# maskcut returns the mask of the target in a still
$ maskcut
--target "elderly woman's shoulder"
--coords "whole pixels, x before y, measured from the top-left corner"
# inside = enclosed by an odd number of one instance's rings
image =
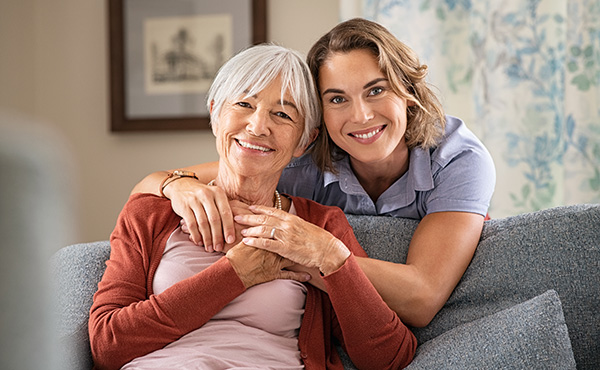
[[[117,228],[125,228],[137,233],[152,235],[166,230],[171,231],[180,222],[180,217],[172,211],[171,203],[169,199],[150,194],[143,194],[141,193],[132,195],[127,202],[120,213],[117,223]]]
[[[172,210],[171,203],[169,199],[151,194],[143,193],[138,193],[130,196],[123,209],[122,213],[147,215],[151,213],[167,213]]]

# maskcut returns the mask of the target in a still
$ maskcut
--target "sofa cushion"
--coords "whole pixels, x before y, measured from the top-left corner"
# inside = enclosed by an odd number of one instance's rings
[[[459,326],[419,346],[414,361],[407,369],[415,370],[422,369],[492,369],[509,368],[532,369],[575,369],[576,367],[559,297],[555,291],[551,290],[530,300],[481,319]]]
[[[426,328],[412,328],[420,344],[461,325],[492,314],[539,295],[551,289],[556,291],[561,299],[565,320],[568,328],[575,359],[579,369],[600,369],[600,361],[600,278],[600,204],[564,206],[485,222],[480,242],[470,265],[446,304]],[[413,233],[417,226],[418,221],[378,216],[347,216],[360,243],[371,257],[401,263],[405,262],[407,250]]]

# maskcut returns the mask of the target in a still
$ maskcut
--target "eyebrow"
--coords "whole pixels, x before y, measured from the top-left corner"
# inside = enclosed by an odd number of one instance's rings
[[[287,100],[278,100],[277,103],[278,104],[286,106],[289,106],[296,110],[298,112],[300,112],[296,105],[292,102]],[[257,94],[249,96],[255,99],[259,98]],[[248,90],[244,90],[244,94],[248,94],[249,91]]]
[[[373,80],[369,82],[363,86],[363,89],[366,89],[382,81],[388,81],[388,79],[384,77],[380,77]],[[331,88],[326,90],[321,94],[324,95],[332,93],[336,94],[340,94],[344,93],[344,90],[333,88]]]
[[[282,105],[289,106],[296,110],[298,113],[299,111],[299,110],[294,103],[286,100],[281,101],[280,99],[278,102],[278,103]]]
[[[366,89],[382,81],[388,81],[387,78],[383,77],[372,80],[363,86],[363,89]]]

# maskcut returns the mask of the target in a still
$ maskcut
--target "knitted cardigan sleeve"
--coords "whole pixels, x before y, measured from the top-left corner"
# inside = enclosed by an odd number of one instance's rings
[[[332,306],[330,327],[334,336],[338,339],[358,369],[396,369],[406,367],[413,359],[417,344],[415,336],[402,322],[395,312],[388,307],[357,263],[355,256],[366,257],[366,253],[359,244],[344,214],[339,208],[323,206],[314,202],[294,197],[293,199],[299,216],[324,228],[343,242],[353,253],[339,269],[323,278],[329,294],[323,294]]]
[[[154,271],[158,265],[167,239],[176,226],[179,220],[171,210],[170,201],[150,195],[135,195],[128,201],[120,215],[111,237],[111,255],[90,311],[89,330],[92,354],[96,368],[105,369],[117,369],[131,360],[161,348],[204,324],[228,303],[244,291],[244,287],[226,258],[222,258],[204,271],[178,283],[158,295],[152,294],[151,281]]]

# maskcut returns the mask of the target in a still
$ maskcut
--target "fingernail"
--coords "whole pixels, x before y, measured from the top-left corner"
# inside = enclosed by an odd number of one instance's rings
[[[233,243],[235,241],[235,237],[231,235],[230,234],[227,238],[227,243]]]

